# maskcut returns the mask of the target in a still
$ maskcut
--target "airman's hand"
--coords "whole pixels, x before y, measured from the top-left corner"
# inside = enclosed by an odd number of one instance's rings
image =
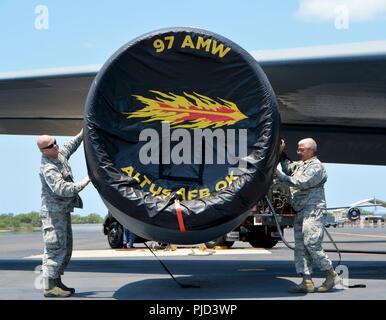
[[[287,177],[286,176],[281,170],[277,169],[276,170],[275,174],[276,176],[279,180],[283,180]]]
[[[284,140],[282,138],[281,140],[280,148],[280,152],[281,154],[284,150],[286,145]]]
[[[91,180],[90,180],[89,176],[87,176],[82,180],[81,179],[80,183],[82,187],[83,188],[87,186]]]

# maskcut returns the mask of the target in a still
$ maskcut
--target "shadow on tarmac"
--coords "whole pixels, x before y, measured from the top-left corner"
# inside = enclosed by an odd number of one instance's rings
[[[273,298],[278,298],[294,296],[287,292],[288,287],[293,286],[294,282],[284,279],[278,278],[272,275],[264,276],[251,273],[247,275],[234,274],[225,279],[221,276],[215,277],[212,275],[205,276],[177,277],[178,281],[184,284],[192,284],[200,287],[198,288],[180,288],[171,278],[157,279],[148,279],[126,284],[117,290],[113,296],[116,300],[131,299],[150,300],[154,299],[161,300],[165,299],[169,300],[184,299],[240,299]],[[297,296],[304,296],[304,294],[297,294]]]
[[[241,299],[272,298],[301,297],[305,294],[291,294],[287,292],[288,288],[294,285],[292,281],[284,278],[293,278],[297,284],[301,280],[296,277],[293,260],[221,260],[217,261],[205,260],[163,260],[178,281],[184,284],[189,284],[199,286],[199,288],[181,288],[170,277],[160,265],[158,261],[140,259],[120,260],[116,259],[104,260],[99,259],[89,260],[76,260],[71,261],[67,272],[92,273],[106,273],[106,279],[100,276],[95,280],[103,282],[108,281],[109,273],[120,273],[125,284],[116,291],[96,291],[77,292],[73,298],[101,299],[105,298],[138,300],[203,299]],[[386,280],[386,261],[344,261],[341,263],[348,266],[351,280],[358,279],[373,279]],[[23,260],[0,260],[0,270],[19,271],[32,271],[40,264],[40,260]],[[315,271],[314,278],[324,278],[324,274]],[[320,279],[316,280],[314,285],[320,285]],[[95,288],[100,287],[96,281]],[[124,280],[126,275],[129,280]]]

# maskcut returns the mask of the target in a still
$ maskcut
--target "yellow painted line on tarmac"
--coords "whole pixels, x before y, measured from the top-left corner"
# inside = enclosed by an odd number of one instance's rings
[[[139,248],[137,249],[121,249],[113,250],[115,249],[93,250],[74,250],[72,254],[72,258],[98,258],[141,257],[151,257],[153,254],[146,249]],[[212,256],[214,255],[219,256],[228,255],[257,254],[271,254],[271,252],[265,249],[255,248],[247,248],[245,249],[233,249],[214,251],[216,250],[210,250],[213,252]],[[189,249],[185,248],[181,248],[174,251],[169,251],[159,250],[155,251],[156,255],[160,257],[175,256],[192,256],[192,253],[196,253],[196,255],[205,255],[205,251],[202,251],[196,248]],[[43,255],[30,255],[32,256],[23,257],[26,259],[41,259]]]
[[[354,236],[365,237],[378,238],[382,238],[386,239],[386,236],[373,235],[365,234],[348,233],[332,232],[329,233],[335,235],[347,235]]]

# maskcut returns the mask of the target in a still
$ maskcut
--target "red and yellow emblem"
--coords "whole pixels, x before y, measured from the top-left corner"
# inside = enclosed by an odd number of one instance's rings
[[[158,96],[153,99],[137,95],[132,95],[146,106],[143,109],[133,112],[126,113],[128,118],[149,118],[141,122],[165,121],[170,122],[172,128],[188,128],[192,129],[215,128],[232,125],[239,121],[247,118],[237,107],[235,103],[218,98],[219,102],[211,98],[194,92],[191,94],[184,92],[184,96],[174,94],[170,92],[168,94],[152,90],[150,91]]]

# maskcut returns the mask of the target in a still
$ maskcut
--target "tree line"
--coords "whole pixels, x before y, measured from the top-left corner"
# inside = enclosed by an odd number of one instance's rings
[[[14,214],[12,213],[4,214],[0,214],[0,230],[23,231],[29,231],[40,230],[41,226],[41,220],[39,216],[39,212],[33,211],[29,213]],[[99,224],[103,223],[103,219],[100,215],[95,213],[92,213],[86,216],[82,216],[77,214],[72,214],[72,224]]]

